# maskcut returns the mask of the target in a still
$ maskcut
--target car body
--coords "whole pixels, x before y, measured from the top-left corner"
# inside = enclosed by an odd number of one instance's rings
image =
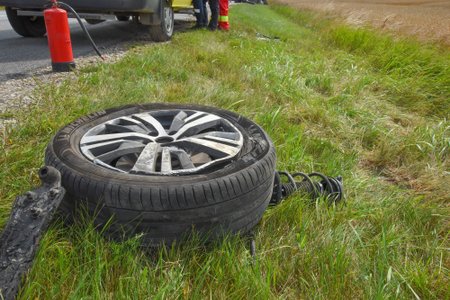
[[[80,12],[103,13],[109,13],[113,14],[118,13],[132,13],[136,14],[141,13],[151,13],[157,12],[160,4],[160,0],[98,0],[94,1],[90,0],[65,0],[64,2],[70,5],[76,10]],[[49,0],[0,0],[0,6],[10,7],[14,8],[23,9],[39,10],[43,9],[44,5],[48,4]],[[171,6],[175,11],[192,7],[192,0],[171,0]]]
[[[166,41],[170,39],[173,33],[174,23],[173,13],[192,10],[192,0],[89,0],[64,0],[64,2],[70,6],[91,24],[96,24],[108,18],[108,16],[116,16],[119,21],[128,21],[130,17],[142,24],[150,27],[150,33],[155,41]],[[5,6],[7,15],[10,23],[14,30],[20,35],[27,37],[36,37],[45,35],[45,26],[41,11],[50,5],[48,0],[0,0],[0,6]]]

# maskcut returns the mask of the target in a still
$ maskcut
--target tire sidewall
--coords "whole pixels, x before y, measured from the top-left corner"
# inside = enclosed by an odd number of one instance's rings
[[[9,7],[5,7],[7,17],[11,26],[15,31],[17,33],[25,37],[41,37],[45,35],[46,31],[45,23],[43,17],[38,17],[33,21],[28,17],[24,16],[20,16],[17,14],[17,10],[14,10]]]
[[[160,14],[161,18],[161,26],[163,34],[167,37],[167,41],[168,40],[173,36],[174,28],[174,13],[169,1],[165,0],[161,0],[161,10]],[[171,21],[170,19],[171,25],[171,30],[167,32],[165,14],[165,10],[166,8],[171,10]]]

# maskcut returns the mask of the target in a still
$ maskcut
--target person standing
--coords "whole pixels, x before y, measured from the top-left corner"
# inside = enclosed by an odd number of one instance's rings
[[[218,28],[219,10],[219,0],[193,0],[193,3],[196,20],[196,25],[192,28],[196,29],[207,28],[212,31],[214,31]],[[206,5],[208,1],[211,13],[211,18],[208,25],[208,13]]]

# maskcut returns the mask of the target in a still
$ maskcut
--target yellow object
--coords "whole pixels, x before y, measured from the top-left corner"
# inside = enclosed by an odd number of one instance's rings
[[[219,22],[228,22],[229,21],[229,17],[227,16],[219,16]]]
[[[172,2],[172,6],[174,9],[179,8],[191,8],[192,6],[192,0],[173,0]]]

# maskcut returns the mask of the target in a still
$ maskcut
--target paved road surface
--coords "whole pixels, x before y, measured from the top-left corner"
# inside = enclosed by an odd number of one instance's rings
[[[49,52],[46,37],[40,38],[24,38],[16,34],[10,26],[4,11],[0,11],[0,83],[11,78],[20,78],[26,76],[32,71],[50,65]],[[108,21],[95,25],[87,25],[88,30],[100,49],[110,48],[124,42],[131,41],[143,35],[147,32],[147,28],[129,22]],[[81,56],[90,55],[94,53],[91,46],[85,37],[75,19],[69,19],[71,30],[73,49],[75,58]],[[190,19],[190,16],[182,15],[176,15],[177,24],[176,29],[180,29],[180,24]]]

